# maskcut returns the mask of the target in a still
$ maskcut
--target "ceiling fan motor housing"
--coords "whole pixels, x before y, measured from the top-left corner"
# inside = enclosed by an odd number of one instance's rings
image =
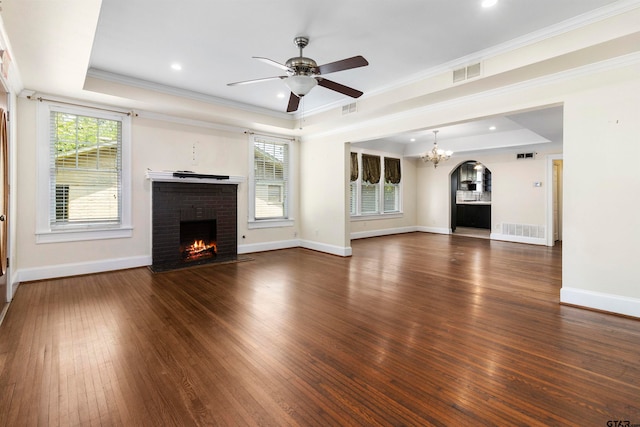
[[[293,72],[289,71],[288,74],[291,75],[301,75],[312,76],[318,74],[317,69],[318,68],[317,64],[313,59],[301,56],[299,57],[290,58],[284,65],[288,67],[293,70]]]

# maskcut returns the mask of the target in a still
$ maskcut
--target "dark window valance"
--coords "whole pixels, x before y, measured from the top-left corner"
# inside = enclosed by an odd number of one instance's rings
[[[357,180],[359,173],[358,160],[357,153],[350,153],[351,157],[350,158],[350,181],[352,182]]]
[[[400,183],[401,177],[401,164],[400,159],[384,157],[385,173],[385,182],[393,184],[397,184]]]
[[[381,173],[380,156],[362,154],[362,180],[371,184],[376,184],[380,182]]]

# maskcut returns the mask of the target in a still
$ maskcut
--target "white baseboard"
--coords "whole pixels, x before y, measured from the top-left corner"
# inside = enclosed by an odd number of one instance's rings
[[[490,233],[490,239],[493,240],[506,241],[511,242],[522,243],[546,246],[547,243],[545,238],[538,238],[519,236],[510,235],[498,233]]]
[[[77,263],[48,266],[20,269],[16,272],[17,282],[22,282],[63,277],[117,270],[146,266],[151,265],[152,261],[151,256],[139,256],[137,257],[123,258]]]
[[[564,303],[603,311],[636,317],[640,318],[640,299],[610,294],[567,287],[562,287],[560,293],[560,302]]]
[[[359,232],[354,232],[350,234],[350,238],[353,240],[365,238],[376,237],[388,235],[407,233],[418,231],[416,226],[411,226],[409,227],[403,227],[383,229],[363,231]]]
[[[451,234],[451,229],[449,228],[435,227],[417,226],[419,227],[416,227],[416,231],[423,232],[439,234]]]
[[[260,252],[274,250],[284,249],[289,248],[300,247],[302,242],[298,239],[291,239],[293,240],[288,240],[265,242],[261,243],[249,244],[242,244],[238,245],[238,254],[244,254],[256,252]]]
[[[348,257],[352,255],[352,247],[341,247],[308,240],[302,240],[300,246],[304,248],[327,253],[344,257]]]

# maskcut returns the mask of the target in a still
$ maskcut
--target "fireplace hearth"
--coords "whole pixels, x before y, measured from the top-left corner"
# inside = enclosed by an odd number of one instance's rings
[[[237,260],[237,184],[219,184],[183,182],[153,182],[152,195],[152,271],[159,272],[209,263]]]

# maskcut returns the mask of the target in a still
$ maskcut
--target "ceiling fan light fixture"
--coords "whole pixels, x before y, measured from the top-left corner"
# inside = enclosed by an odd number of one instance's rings
[[[285,79],[285,83],[294,94],[301,97],[307,94],[318,84],[317,80],[314,77],[302,75],[294,76],[289,77]]]

